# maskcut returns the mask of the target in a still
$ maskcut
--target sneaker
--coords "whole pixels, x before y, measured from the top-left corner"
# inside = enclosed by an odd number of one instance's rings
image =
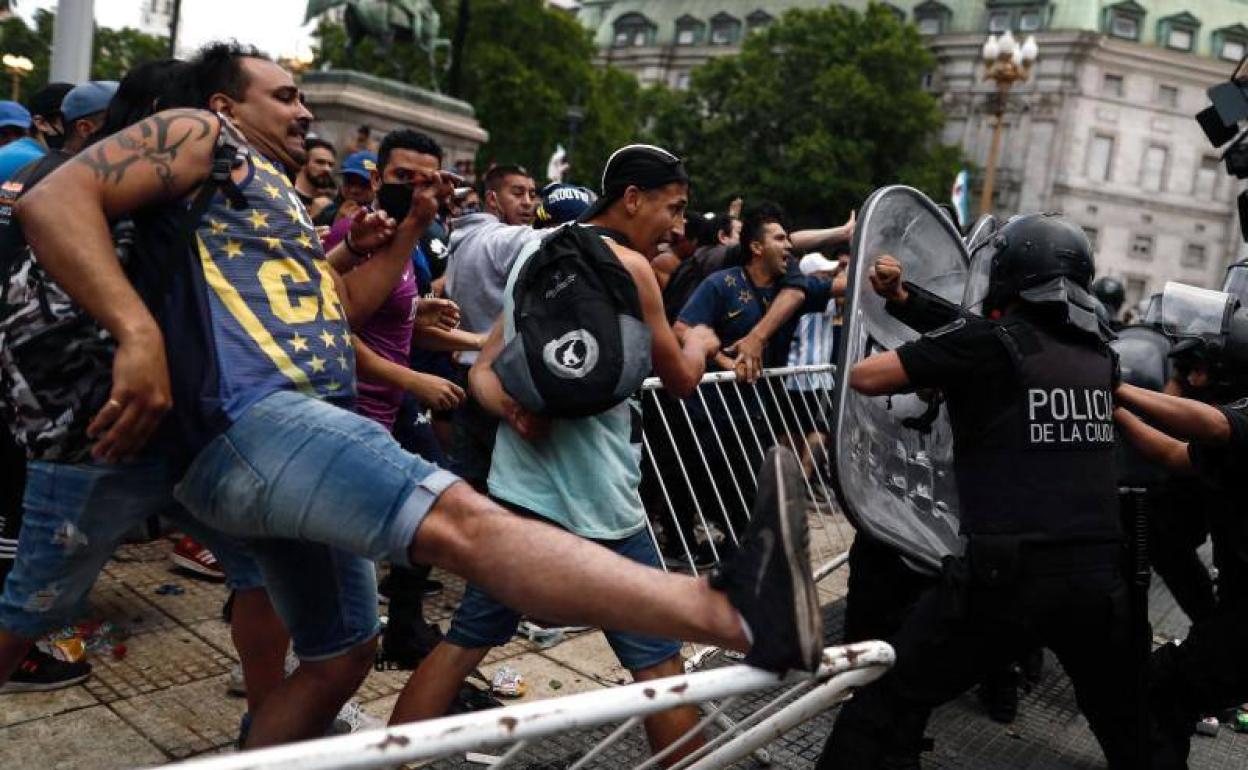
[[[380,728],[384,726],[384,722],[365,713],[359,701],[355,700],[350,700],[341,708],[332,725],[327,735],[333,736]]]
[[[711,586],[725,592],[754,635],[753,644],[745,659],[749,665],[781,673],[790,669],[813,671],[820,665],[823,646],[822,623],[809,555],[808,506],[800,465],[791,450],[774,447],[768,451],[758,478],[758,493],[748,530],[737,554],[711,575]]]
[[[78,684],[89,678],[92,668],[85,660],[72,663],[62,661],[32,646],[26,657],[8,681],[0,687],[0,693],[40,692],[57,690]]]
[[[188,536],[184,536],[176,545],[169,557],[175,566],[199,576],[218,581],[222,581],[226,578],[224,572],[214,555],[206,548]]]

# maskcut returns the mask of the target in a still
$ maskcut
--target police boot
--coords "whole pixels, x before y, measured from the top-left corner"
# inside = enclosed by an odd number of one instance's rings
[[[1018,696],[1019,670],[1016,664],[1012,663],[1007,666],[988,674],[981,683],[978,692],[979,698],[991,719],[996,722],[1005,724],[1012,723],[1017,716],[1018,706]]]
[[[1155,649],[1150,661],[1150,675],[1149,708],[1152,718],[1151,734],[1152,752],[1151,770],[1186,770],[1192,732],[1198,717],[1198,710],[1190,706],[1183,695],[1182,675],[1179,647],[1172,642]]]

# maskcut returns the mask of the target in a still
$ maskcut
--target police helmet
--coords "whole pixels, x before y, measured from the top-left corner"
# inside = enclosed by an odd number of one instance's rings
[[[1095,272],[1091,246],[1082,229],[1054,212],[1020,216],[1012,219],[995,234],[986,305],[992,309],[1002,309],[1012,300],[1023,297],[1024,293],[1058,279],[1068,279],[1086,291]]]
[[[1125,301],[1125,287],[1119,279],[1112,277],[1107,276],[1096,279],[1091,285],[1091,293],[1110,311],[1111,315],[1117,315]]]

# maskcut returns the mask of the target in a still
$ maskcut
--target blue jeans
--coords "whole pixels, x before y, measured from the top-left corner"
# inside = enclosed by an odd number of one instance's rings
[[[174,493],[198,519],[225,532],[248,538],[287,538],[324,544],[374,560],[409,566],[408,549],[423,518],[445,489],[460,479],[400,447],[391,434],[374,421],[309,396],[280,390],[253,405],[224,433],[215,438],[196,457]]]
[[[446,636],[448,642],[467,649],[501,646],[507,643],[515,633],[522,616],[491,597],[475,585],[469,583]],[[633,672],[653,667],[680,654],[681,645],[676,641],[604,629],[604,634],[622,666]],[[643,530],[633,535],[617,541],[594,541],[620,555],[645,566],[659,568],[658,556],[648,532]]]
[[[454,475],[402,450],[391,435],[375,421],[297,392],[277,391],[258,402],[200,452],[175,490],[179,500],[205,524],[251,540],[274,604],[290,632],[300,659],[329,658],[375,636],[379,629],[373,561],[384,559],[403,566],[411,565],[407,552],[420,524],[441,493],[458,479]]]
[[[51,630],[80,619],[86,599],[99,574],[128,531],[151,516],[163,514],[215,554],[225,571],[230,588],[240,590],[260,587],[264,581],[246,545],[208,529],[180,511],[172,496],[172,485],[164,462],[151,459],[123,465],[50,463],[37,461],[29,463],[23,503],[24,511],[16,561],[0,595],[0,627],[25,638],[36,638]]]

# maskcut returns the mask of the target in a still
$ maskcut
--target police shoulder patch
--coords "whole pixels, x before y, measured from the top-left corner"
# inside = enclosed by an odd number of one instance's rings
[[[959,330],[966,326],[967,322],[967,318],[958,318],[950,323],[928,332],[924,336],[928,338],[935,339]]]

